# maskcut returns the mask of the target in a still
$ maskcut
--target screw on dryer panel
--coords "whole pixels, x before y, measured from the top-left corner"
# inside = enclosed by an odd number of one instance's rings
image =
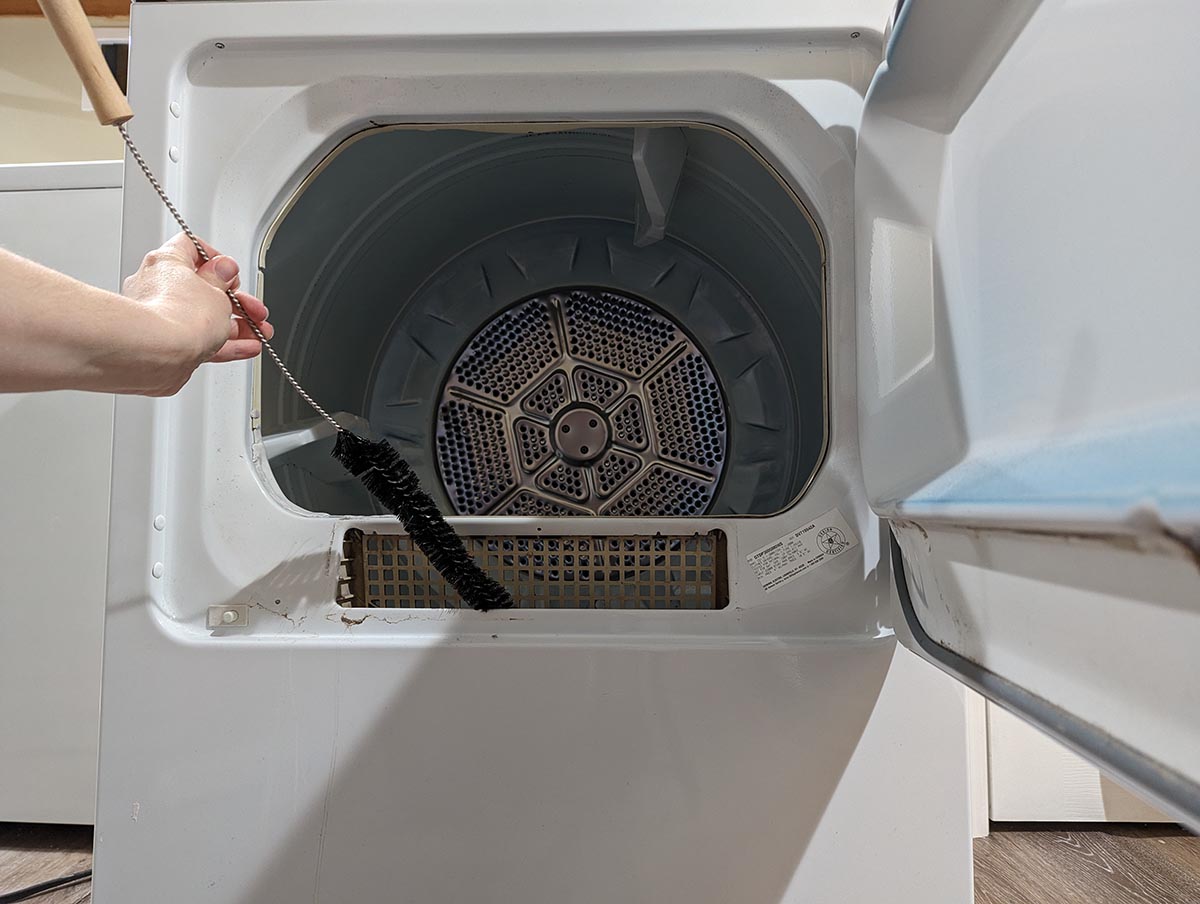
[[[209,630],[220,628],[231,627],[249,627],[249,606],[244,604],[235,604],[231,605],[209,606],[206,615],[206,625]]]

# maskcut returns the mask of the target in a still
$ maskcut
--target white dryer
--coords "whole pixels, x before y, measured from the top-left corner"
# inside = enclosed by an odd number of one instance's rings
[[[279,327],[278,350],[326,407],[395,445],[420,471],[486,568],[515,589],[519,608],[485,614],[462,609],[399,532],[327,459],[329,441],[266,364],[203,368],[176,399],[117,401],[94,898],[100,904],[140,901],[967,902],[971,895],[962,692],[894,639],[1107,766],[1178,817],[1200,826],[1200,576],[1196,566],[1200,520],[1200,312],[1191,283],[1198,93],[1189,49],[1198,14],[1189,4],[910,0],[890,28],[891,0],[844,4],[287,0],[133,5],[130,131],[196,230],[242,263]],[[122,269],[174,231],[156,196],[127,162]]]

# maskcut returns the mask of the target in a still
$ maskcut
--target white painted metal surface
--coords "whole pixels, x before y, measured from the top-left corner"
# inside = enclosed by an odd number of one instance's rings
[[[1200,357],[1193,348],[1200,321],[1195,295],[1193,226],[1200,193],[1195,167],[1200,131],[1195,117],[1179,115],[1200,105],[1199,84],[1185,65],[1200,12],[1189,3],[961,2],[909,3],[869,97],[859,144],[856,226],[860,250],[859,390],[864,476],[875,511],[896,519],[921,623],[934,640],[1088,726],[1081,732],[1052,717],[1058,729],[1147,788],[1169,775],[1193,789],[1200,780],[1200,568]]]
[[[991,819],[997,821],[1026,822],[1036,821],[1059,822],[1173,822],[1170,818],[1146,803],[1088,762],[1021,720],[993,704],[987,705],[987,769]]]
[[[3,476],[3,503],[0,507],[0,688],[0,821],[92,823],[94,814],[101,644],[108,529],[113,396],[72,392],[0,395],[0,472]],[[122,165],[116,161],[99,163],[0,166],[0,246],[98,286],[115,290],[118,285]]]
[[[146,3],[133,8],[133,134],[199,232],[240,260],[252,260],[276,209],[327,150],[366,121],[692,120],[727,129],[755,145],[817,217],[827,246],[832,437],[825,465],[802,503],[774,519],[555,521],[555,530],[623,532],[721,527],[729,533],[732,606],[719,612],[526,611],[489,614],[411,610],[344,619],[332,596],[342,533],[370,519],[334,519],[297,512],[273,488],[248,429],[256,379],[251,367],[204,368],[176,399],[118,401],[95,897],[98,904],[169,897],[176,901],[410,900],[415,901],[968,901],[971,897],[962,691],[893,645],[887,625],[890,587],[877,524],[862,496],[856,435],[852,221],[853,136],[890,4],[727,4],[246,3],[221,7]],[[743,556],[836,507],[862,544],[767,595]],[[126,196],[124,268],[171,231],[155,196],[132,178]],[[248,604],[249,628],[208,630],[209,605]],[[536,519],[458,520],[465,529],[539,530]]]
[[[986,837],[989,833],[989,751],[987,721],[988,700],[975,692],[965,688],[967,743],[967,762],[969,786],[970,823],[972,837]]]

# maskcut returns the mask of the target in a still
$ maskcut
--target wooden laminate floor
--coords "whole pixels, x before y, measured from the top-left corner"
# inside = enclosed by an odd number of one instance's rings
[[[1172,826],[1078,825],[994,825],[991,836],[975,841],[975,872],[976,904],[1197,904],[1200,900],[1200,839]],[[92,831],[88,827],[0,824],[0,893],[86,868],[91,860]],[[82,904],[90,900],[89,882],[53,892],[34,899],[37,904]]]
[[[994,824],[990,835],[974,842],[976,904],[1195,904],[1200,901],[1200,838],[1172,825],[1064,825],[1050,828],[1044,824]]]
[[[0,895],[53,878],[78,872],[91,866],[93,832],[91,827],[76,826],[0,823]],[[56,890],[29,900],[37,904],[80,904],[90,901],[90,882],[85,881],[71,887]]]

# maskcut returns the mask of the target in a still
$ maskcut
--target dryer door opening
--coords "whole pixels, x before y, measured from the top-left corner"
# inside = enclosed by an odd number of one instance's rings
[[[449,512],[465,515],[564,515],[679,516],[775,513],[797,499],[821,460],[826,441],[823,249],[811,220],[794,195],[744,143],[717,129],[666,124],[655,127],[374,128],[358,133],[333,150],[294,195],[267,234],[261,258],[264,297],[285,343],[281,351],[313,393],[368,431],[393,442]],[[306,509],[347,515],[376,512],[374,501],[329,460],[330,436],[310,430],[309,413],[272,368],[263,370],[262,425],[272,472],[287,498]]]

